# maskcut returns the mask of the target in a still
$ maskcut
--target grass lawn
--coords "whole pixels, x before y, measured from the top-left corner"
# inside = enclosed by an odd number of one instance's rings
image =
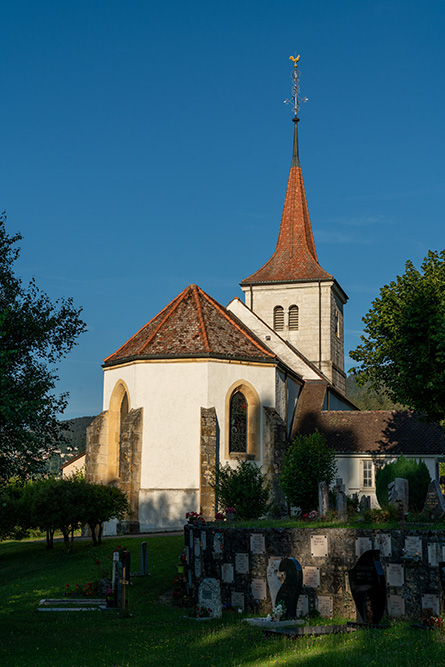
[[[280,638],[264,639],[260,630],[243,623],[237,614],[225,611],[222,619],[198,623],[184,618],[184,610],[159,603],[159,595],[170,589],[176,573],[176,562],[183,546],[183,537],[147,537],[150,577],[133,578],[129,593],[129,615],[116,611],[92,612],[37,612],[38,600],[47,597],[62,597],[65,584],[87,583],[97,578],[97,568],[94,564],[93,553],[106,567],[112,562],[107,558],[117,544],[126,545],[133,556],[132,570],[138,570],[141,538],[107,538],[102,546],[94,550],[90,542],[74,541],[74,553],[66,555],[63,543],[57,542],[53,551],[46,552],[44,543],[30,542],[10,542],[0,544],[0,665],[7,667],[86,667],[213,666],[256,665],[260,666],[325,665],[357,666],[388,665],[425,667],[445,663],[445,632],[412,630],[408,623],[393,624],[386,630],[358,631],[352,634],[293,640]]]

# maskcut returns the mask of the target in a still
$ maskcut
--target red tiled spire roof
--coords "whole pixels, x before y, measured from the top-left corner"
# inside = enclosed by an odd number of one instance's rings
[[[271,258],[256,272],[242,281],[241,285],[282,282],[294,282],[312,280],[330,280],[334,277],[322,269],[318,262],[312,230],[307,203],[301,167],[298,152],[298,131],[297,127],[298,119],[294,117],[294,147],[292,160],[276,249]]]
[[[105,366],[137,359],[164,358],[210,357],[273,362],[276,356],[237,318],[196,285],[190,285],[114,353],[104,360]]]

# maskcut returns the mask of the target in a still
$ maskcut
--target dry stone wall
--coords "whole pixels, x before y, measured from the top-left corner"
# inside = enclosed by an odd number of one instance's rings
[[[268,528],[238,528],[234,526],[212,524],[200,528],[187,525],[184,532],[187,561],[186,578],[190,598],[195,598],[203,578],[213,578],[220,582],[222,603],[252,613],[271,613],[272,597],[277,591],[277,564],[282,558],[291,557],[297,559],[303,568],[303,587],[298,604],[299,616],[315,610],[328,617],[339,616],[355,621],[356,613],[349,585],[348,572],[356,563],[360,555],[368,549],[380,549],[380,558],[386,579],[387,601],[387,614],[391,617],[419,618],[425,609],[431,609],[435,615],[444,611],[439,574],[439,562],[445,561],[445,530],[409,530],[319,529],[310,527],[302,529]]]

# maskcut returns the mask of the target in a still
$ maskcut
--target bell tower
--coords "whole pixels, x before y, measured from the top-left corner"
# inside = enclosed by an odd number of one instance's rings
[[[292,103],[294,114],[293,153],[278,238],[274,253],[263,266],[240,283],[245,296],[245,304],[281,336],[296,348],[322,371],[336,388],[345,393],[343,309],[348,297],[332,275],[327,272],[319,265],[312,231],[299,156],[298,137],[298,113],[301,100],[299,93],[300,72],[298,68],[299,57],[290,57],[294,64],[292,75]]]

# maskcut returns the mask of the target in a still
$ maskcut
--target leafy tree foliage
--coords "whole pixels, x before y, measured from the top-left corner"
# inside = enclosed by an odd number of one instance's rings
[[[397,461],[388,464],[376,470],[376,493],[379,504],[383,508],[388,507],[388,485],[397,478],[403,478],[408,480],[409,486],[409,510],[413,512],[420,512],[423,508],[428,487],[431,481],[431,478],[426,464],[422,461],[417,462],[413,459],[406,459],[402,454]]]
[[[240,519],[255,519],[265,514],[269,508],[269,499],[271,488],[269,483],[259,467],[247,461],[241,461],[235,469],[228,464],[224,466],[219,464],[210,485],[215,489],[219,507],[233,507]]]
[[[43,470],[45,460],[61,438],[61,426],[56,417],[66,408],[67,394],[55,395],[54,390],[58,379],[56,365],[73,347],[79,334],[85,331],[85,324],[80,317],[81,310],[74,307],[72,299],[61,299],[52,303],[48,296],[39,290],[33,279],[26,287],[14,273],[14,264],[19,255],[19,248],[15,246],[22,238],[20,234],[9,236],[6,230],[6,217],[3,213],[0,217],[0,483],[14,476],[26,478]]]
[[[100,544],[104,522],[114,518],[122,519],[130,509],[126,494],[118,488],[87,483],[79,473],[69,478],[52,478],[23,482],[15,479],[3,487],[0,496],[0,540],[11,536],[20,539],[29,529],[36,528],[46,532],[47,549],[52,549],[55,531],[62,531],[67,551],[71,551],[75,530],[86,524],[91,527],[93,544]]]
[[[353,371],[359,374],[358,381],[361,385],[369,380],[375,388],[384,388],[392,400],[424,414],[429,420],[440,422],[445,418],[445,250],[438,252],[429,252],[419,272],[409,260],[406,264],[406,272],[380,290],[380,296],[372,302],[372,307],[363,319],[365,326],[362,342],[349,356],[360,364]]]
[[[351,374],[346,379],[346,397],[350,400],[361,410],[396,410],[403,409],[404,406],[398,403],[394,403],[389,397],[386,391],[382,389],[377,390],[370,385],[372,384],[368,381],[361,385],[358,382],[358,376]]]
[[[329,485],[334,479],[336,472],[335,452],[329,448],[323,434],[316,432],[309,435],[298,435],[286,451],[280,472],[279,483],[289,504],[295,507],[300,507],[303,512],[308,512],[318,507],[318,483],[324,481]]]

